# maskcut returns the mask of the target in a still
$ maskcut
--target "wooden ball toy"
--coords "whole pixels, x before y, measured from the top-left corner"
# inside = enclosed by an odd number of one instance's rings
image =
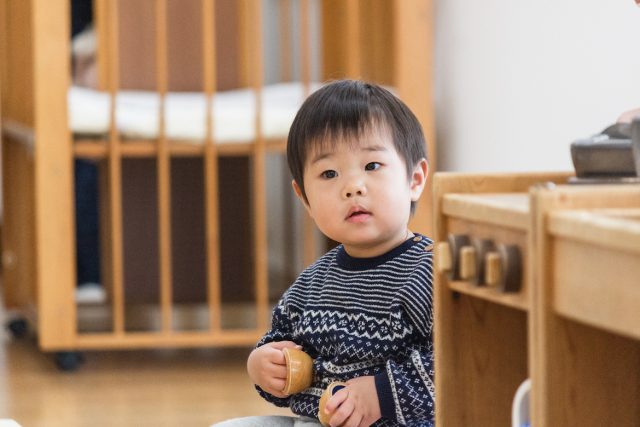
[[[283,392],[288,395],[296,394],[311,386],[313,379],[313,359],[307,354],[301,350],[293,348],[285,348],[283,351],[285,358],[287,369],[287,377],[285,387]]]
[[[319,407],[318,418],[322,425],[326,427],[329,426],[329,422],[332,415],[325,412],[325,407],[330,397],[340,390],[346,387],[347,385],[345,382],[337,381],[331,383],[323,393],[320,398]]]

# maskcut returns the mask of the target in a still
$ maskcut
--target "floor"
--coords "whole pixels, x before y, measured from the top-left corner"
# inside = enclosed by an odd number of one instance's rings
[[[0,336],[0,418],[13,418],[24,427],[126,426],[207,426],[214,422],[234,417],[265,414],[289,414],[288,410],[272,406],[260,398],[246,375],[245,364],[249,349],[207,349],[101,352],[85,352],[85,361],[76,372],[66,373],[57,370],[50,355],[39,352],[34,336],[15,340],[3,329],[7,317],[0,300],[0,320],[3,326]]]

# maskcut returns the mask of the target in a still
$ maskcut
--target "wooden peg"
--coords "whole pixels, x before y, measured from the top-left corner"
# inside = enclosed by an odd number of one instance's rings
[[[473,278],[476,274],[476,249],[472,246],[463,246],[460,251],[460,269],[459,274],[461,279],[466,280]]]
[[[436,252],[435,256],[437,269],[438,272],[443,273],[450,271],[452,267],[452,261],[451,250],[450,246],[448,242],[439,242],[436,247]]]
[[[447,241],[448,241],[450,250],[449,251],[451,258],[451,266],[449,272],[449,280],[457,281],[462,279],[460,276],[460,258],[461,248],[471,245],[471,241],[467,235],[455,234],[449,234]]]
[[[497,286],[500,283],[502,272],[501,258],[498,252],[493,251],[487,253],[485,259],[485,276],[484,280],[487,285],[493,287]]]
[[[497,247],[500,254],[501,262],[501,272],[499,285],[498,287],[501,292],[519,292],[522,286],[523,265],[521,253],[519,248],[517,245],[509,244],[502,244]]]

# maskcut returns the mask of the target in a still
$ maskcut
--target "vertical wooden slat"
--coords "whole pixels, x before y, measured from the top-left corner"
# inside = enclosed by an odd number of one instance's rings
[[[309,34],[310,30],[309,0],[300,0],[300,14],[299,18],[300,24],[299,23],[300,31],[300,60],[301,80],[303,83],[305,89],[304,94],[305,97],[309,95],[310,91],[311,71],[311,55],[310,38]]]
[[[100,256],[100,278],[108,297],[109,301],[114,301],[114,285],[113,254],[112,227],[110,210],[112,194],[109,190],[110,182],[109,162],[107,160],[99,161],[98,169],[99,207],[99,216],[98,220],[99,226]],[[108,81],[105,79],[105,88],[107,88]]]
[[[291,36],[292,32],[291,19],[291,0],[279,0],[278,6],[279,18],[280,66],[280,79],[284,82],[292,81]],[[282,167],[285,177],[280,184],[285,190],[282,196],[283,214],[281,220],[283,230],[287,230],[294,222],[292,212],[290,208],[292,200],[290,191],[287,191],[289,187],[288,176],[288,169],[285,161]],[[293,239],[284,238],[283,247],[283,254],[285,259],[292,260],[294,259]],[[291,275],[293,263],[289,262],[286,269],[287,277]]]
[[[310,73],[311,67],[311,53],[309,31],[310,26],[309,7],[309,0],[300,0],[299,26],[300,34],[300,49],[299,56],[300,60],[301,80],[303,84],[303,95],[305,99],[310,93],[310,83],[311,77]],[[316,257],[316,230],[315,225],[311,217],[305,212],[303,215],[303,262],[305,267],[313,263]]]
[[[206,129],[205,152],[205,204],[207,257],[206,258],[209,318],[209,329],[215,333],[219,332],[221,328],[221,301],[219,231],[218,180],[218,156],[214,132],[215,123],[212,118],[213,108],[213,97],[216,90],[217,81],[216,68],[216,53],[215,0],[203,0],[202,5],[203,45],[203,83],[206,100],[205,117]]]
[[[106,160],[100,162],[98,166],[98,187],[100,203],[99,212],[100,270],[101,281],[110,301],[114,302],[114,286],[113,251],[111,211],[110,170],[110,162]],[[110,37],[110,24],[109,17],[111,13],[108,0],[94,0],[94,14],[93,18],[96,35],[96,55],[98,74],[97,78],[98,90],[110,91],[110,78],[109,74],[111,70],[110,63],[111,56],[109,47]]]
[[[2,109],[2,103],[4,99],[3,95],[4,87],[7,83],[8,58],[7,39],[7,24],[6,1],[0,1],[0,128],[1,130],[3,116]],[[0,135],[0,144],[2,144],[2,135]]]
[[[256,0],[237,0],[234,2],[237,12],[237,34],[239,50],[238,59],[238,71],[237,82],[240,87],[251,86],[251,50],[252,40],[251,35],[256,30],[251,25],[252,23],[250,14],[251,4]]]
[[[118,34],[119,28],[118,1],[103,1],[108,5],[97,10],[108,10],[107,20],[108,24],[108,41],[107,45],[108,55],[108,85],[111,103],[110,109],[109,146],[108,152],[109,164],[109,201],[111,242],[111,257],[113,309],[113,327],[115,334],[124,334],[124,299],[123,266],[122,183],[121,147],[116,125],[116,98],[119,85],[119,55]]]
[[[94,15],[93,19],[96,35],[96,46],[97,78],[98,90],[108,90],[109,80],[109,75],[110,66],[108,53],[109,49],[108,45],[109,41],[108,33],[109,33],[109,0],[94,0]]]
[[[70,83],[69,61],[60,61],[70,55],[69,25],[69,3],[62,1],[31,0],[31,29],[33,33],[31,52],[33,59],[33,119],[35,142],[33,149],[34,181],[35,245],[35,259],[21,260],[35,265],[37,288],[38,326],[39,338],[42,348],[60,347],[72,348],[77,336],[76,320],[75,291],[76,286],[73,193],[73,156],[71,137],[68,127],[67,94]]]
[[[165,105],[168,86],[168,62],[167,45],[168,41],[167,18],[167,0],[156,0],[155,5],[156,33],[156,82],[158,95],[160,100],[159,107],[159,124],[157,146],[158,209],[159,215],[158,229],[159,237],[160,300],[161,310],[161,324],[162,331],[168,333],[172,326],[172,271],[171,236],[171,213],[170,174],[171,170],[169,150],[165,129]]]
[[[0,137],[2,146],[2,197],[3,201],[2,232],[2,282],[5,307],[27,307],[36,300],[36,285],[39,285],[36,264],[38,248],[36,244],[35,182],[36,176],[34,163],[36,112],[34,89],[37,74],[34,69],[34,44],[37,39],[33,19],[33,2],[13,2],[1,1],[0,6],[0,41],[1,45],[0,60],[1,111],[0,122],[3,133]],[[47,332],[68,334],[66,319],[54,318]],[[60,129],[55,129],[56,133],[52,135],[42,135],[51,139],[46,141],[57,146],[66,141],[58,138]],[[67,76],[56,67],[57,76],[52,81],[62,84],[58,79]],[[59,30],[64,24],[60,23],[60,27],[53,29],[52,37],[61,37]],[[9,130],[12,124],[23,131],[13,134]],[[60,213],[50,220],[55,221],[64,220],[64,214]],[[48,100],[51,105],[65,102],[58,99]],[[56,175],[64,180],[66,171]],[[53,298],[66,298],[55,292]],[[46,116],[44,120],[51,120],[52,116]],[[65,55],[63,50],[54,53]],[[41,346],[44,340],[40,333]],[[67,242],[62,241],[62,249]]]
[[[33,153],[17,140],[13,139],[5,134],[2,138],[2,200],[3,204],[2,231],[2,293],[4,308],[19,308],[29,307],[36,299],[36,291],[37,273],[32,261],[36,259],[35,211],[34,207],[35,199],[34,170]],[[68,319],[54,319],[55,322],[66,322]],[[61,327],[56,324],[57,330]]]
[[[433,13],[432,0],[395,0],[394,5],[394,47],[393,51],[394,77],[394,85],[400,98],[404,101],[417,117],[423,127],[427,143],[429,166],[431,174],[436,171],[435,118],[433,95]],[[431,180],[428,180],[425,190],[418,203],[418,209],[410,224],[413,230],[430,235],[433,228],[432,221],[432,201]]]
[[[279,0],[279,30],[280,52],[280,77],[283,82],[292,81],[292,69],[291,46],[292,39],[291,36],[291,4],[290,0]]]
[[[34,104],[36,97],[34,93],[35,77],[33,46],[36,38],[32,15],[34,6],[32,2],[6,2],[5,19],[2,30],[5,38],[5,50],[7,57],[3,61],[3,116],[5,120],[10,119],[27,127],[35,127]]]
[[[360,41],[361,25],[360,20],[361,16],[360,11],[360,0],[346,0],[347,4],[346,19],[347,30],[346,28],[347,37],[346,41],[347,47],[347,77],[352,78],[361,78],[361,45]]]
[[[321,0],[320,5],[321,42],[320,44],[322,61],[321,62],[321,80],[341,78],[346,75],[346,62],[347,50],[345,41],[346,37],[345,26],[346,28],[346,2],[343,0]]]
[[[248,16],[252,35],[249,48],[249,58],[251,82],[255,95],[255,124],[256,138],[254,142],[253,159],[253,199],[255,276],[257,327],[264,330],[267,326],[268,290],[268,254],[266,220],[266,195],[265,172],[265,142],[262,133],[262,106],[263,66],[262,51],[263,44],[262,25],[262,1],[251,1],[249,5]]]
[[[368,2],[366,7],[361,7],[361,32],[362,36],[359,51],[362,52],[360,68],[363,79],[385,85],[392,85],[392,78],[393,66],[392,61],[388,60],[392,57],[393,45],[393,5],[391,1],[385,0],[381,1]],[[415,40],[416,47],[421,40]]]

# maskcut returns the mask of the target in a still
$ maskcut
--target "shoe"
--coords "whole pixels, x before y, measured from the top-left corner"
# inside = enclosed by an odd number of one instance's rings
[[[100,284],[96,283],[83,283],[76,288],[75,299],[77,304],[102,304],[106,302],[106,293],[104,289]]]

